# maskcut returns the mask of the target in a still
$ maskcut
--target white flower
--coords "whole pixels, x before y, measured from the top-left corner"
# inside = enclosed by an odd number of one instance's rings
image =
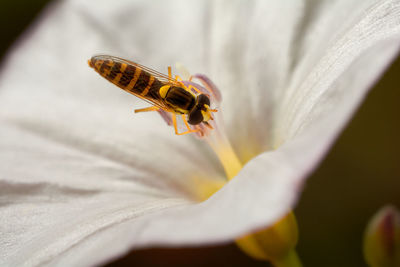
[[[5,60],[0,78],[0,266],[60,265],[69,266],[97,264],[119,256],[133,248],[161,245],[202,244],[232,240],[243,234],[272,224],[294,206],[306,177],[318,163],[374,82],[396,55],[400,40],[400,0],[254,1],[107,1],[70,1],[54,3],[31,30],[24,35]],[[101,79],[86,64],[86,60],[95,53],[105,53],[131,59],[164,72],[167,65],[179,61],[184,63],[190,71],[207,74],[219,86],[224,99],[219,109],[224,115],[228,137],[242,163],[247,163],[234,179],[205,201],[200,201],[199,192],[201,185],[217,187],[226,182],[225,174],[217,158],[205,143],[190,136],[175,136],[157,114],[133,114],[133,108],[145,107],[144,103]]]

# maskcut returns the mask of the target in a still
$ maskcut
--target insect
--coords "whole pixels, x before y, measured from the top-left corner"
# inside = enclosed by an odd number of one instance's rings
[[[212,113],[218,110],[210,108],[210,97],[191,85],[187,87],[181,80],[179,76],[172,78],[171,67],[168,67],[168,76],[134,62],[113,56],[105,55],[98,55],[92,57],[88,62],[89,66],[109,81],[126,91],[152,104],[152,106],[146,108],[136,109],[134,113],[153,111],[159,111],[163,110],[172,114],[172,122],[175,130],[175,134],[182,135],[199,131],[199,129],[191,129],[189,125],[198,125],[202,123],[212,130],[212,126],[206,121],[213,120]],[[188,131],[179,133],[177,125],[176,115],[180,115]]]

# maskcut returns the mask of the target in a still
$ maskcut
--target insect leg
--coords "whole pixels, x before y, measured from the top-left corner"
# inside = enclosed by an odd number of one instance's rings
[[[188,129],[188,131],[180,133],[178,131],[177,124],[176,115],[174,112],[172,117],[175,133],[177,135],[184,135],[190,133],[191,133],[199,131],[200,130],[194,130],[190,129],[190,127],[187,122],[185,118],[184,119],[184,115],[182,115],[182,118],[184,122]]]
[[[179,135],[177,127],[176,116],[176,115],[174,112],[172,115],[172,119],[175,132],[176,135]]]
[[[202,92],[194,86],[190,84],[189,85],[188,87],[187,87],[190,92],[192,88],[194,90],[199,94],[202,94]]]
[[[188,133],[192,133],[200,131],[200,129],[194,129],[194,130],[190,128],[190,127],[186,119],[185,115],[182,114],[181,117],[184,123],[188,130],[188,131],[182,134]]]
[[[212,124],[207,123],[209,122],[203,121],[203,124],[207,126],[208,128],[212,130],[213,129],[215,129],[210,125]],[[211,119],[212,119],[212,118],[211,117]]]
[[[183,121],[189,132],[193,131],[192,130],[189,125],[185,117],[186,116],[182,114],[181,117]]]
[[[157,111],[159,110],[159,107],[153,106],[150,107],[138,109],[135,109],[134,112],[137,113],[142,112]]]
[[[171,66],[168,66],[168,76],[171,80],[172,79],[172,75]]]

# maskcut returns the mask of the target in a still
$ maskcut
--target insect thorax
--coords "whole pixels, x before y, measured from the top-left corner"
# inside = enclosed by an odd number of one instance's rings
[[[190,110],[194,107],[195,103],[195,97],[194,95],[183,88],[174,86],[171,86],[166,93],[164,99],[166,103],[170,106],[176,111],[180,113],[189,113]]]

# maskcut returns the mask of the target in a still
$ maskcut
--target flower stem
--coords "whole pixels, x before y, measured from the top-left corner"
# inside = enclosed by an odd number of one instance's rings
[[[293,248],[286,256],[285,258],[273,261],[272,264],[276,267],[302,267],[301,261],[300,260],[295,250]]]

